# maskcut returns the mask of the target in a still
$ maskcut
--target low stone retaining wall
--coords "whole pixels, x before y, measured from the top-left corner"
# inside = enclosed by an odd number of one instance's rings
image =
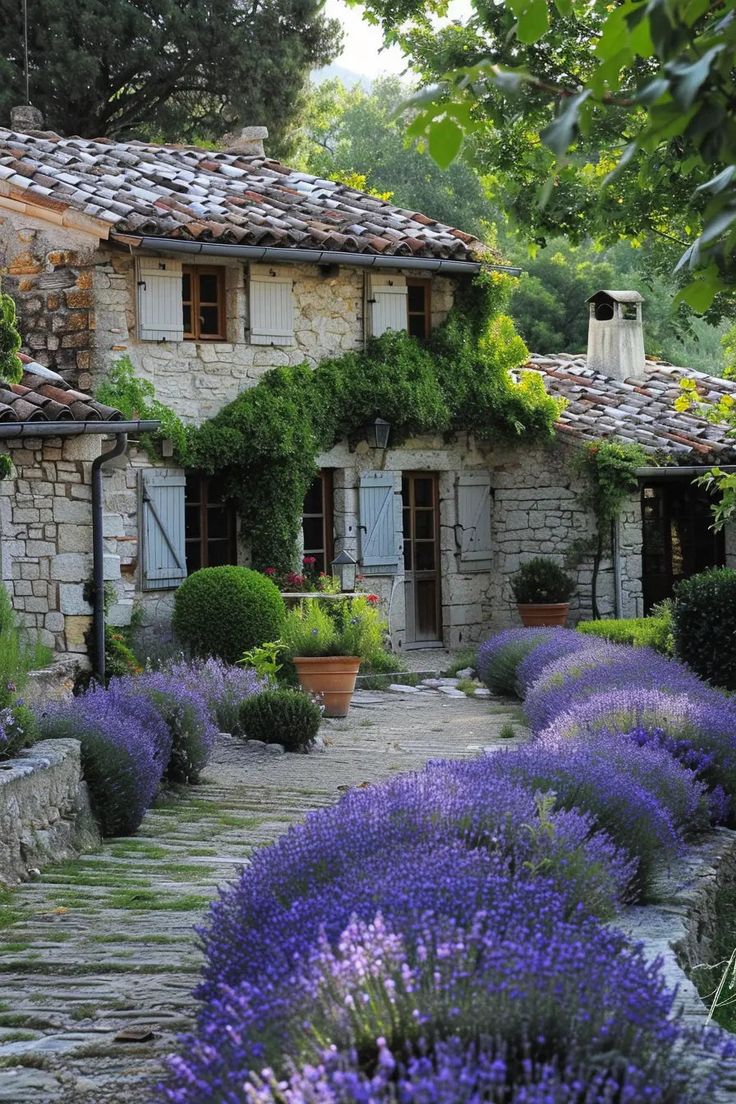
[[[29,877],[33,870],[49,863],[76,856],[79,851],[96,843],[99,838],[90,810],[86,786],[82,779],[79,742],[71,738],[39,742],[16,758],[0,765],[0,884],[12,885]]]
[[[24,701],[33,706],[38,707],[49,701],[66,700],[72,696],[74,682],[80,668],[80,656],[64,656],[57,659],[48,667],[30,673],[27,685],[24,689],[23,696]]]
[[[709,1012],[690,976],[697,966],[715,962],[716,895],[720,886],[736,881],[736,831],[720,828],[707,833],[670,866],[662,868],[654,878],[650,893],[654,903],[629,907],[611,923],[633,940],[642,943],[647,959],[661,958],[663,974],[670,988],[677,988],[678,1000],[687,1021],[694,1027],[704,1027]],[[708,1104],[736,1104],[736,1061],[729,1060],[718,1067],[718,1090],[713,1092]],[[694,1052],[692,1056],[695,1062],[709,1060]]]

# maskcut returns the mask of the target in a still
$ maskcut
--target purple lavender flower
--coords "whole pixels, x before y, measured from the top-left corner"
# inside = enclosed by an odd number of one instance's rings
[[[205,699],[213,721],[220,730],[236,734],[240,734],[239,706],[242,701],[267,687],[267,679],[259,678],[253,669],[228,664],[217,656],[204,659],[181,659],[167,661],[161,670],[179,680],[181,684],[195,690]]]
[[[535,732],[540,732],[559,715],[581,701],[606,691],[624,688],[659,689],[672,694],[687,694],[697,698],[712,693],[687,667],[648,648],[616,645],[602,641],[592,645],[583,652],[565,656],[547,666],[542,675],[530,689],[524,702],[524,711],[530,725]]]
[[[715,792],[716,816],[723,815],[723,788],[729,795],[736,795],[736,701],[702,685],[696,694],[673,694],[654,689],[625,688],[594,695],[575,703],[553,721],[542,734],[554,738],[582,737],[597,732],[624,733],[641,745],[653,743],[663,748],[708,783]]]
[[[517,668],[516,675],[517,689],[519,696],[523,699],[531,687],[543,674],[550,664],[567,655],[584,652],[590,648],[591,640],[576,631],[563,628],[550,629],[548,637],[536,645],[526,654]]]
[[[178,783],[196,782],[209,758],[217,733],[204,698],[189,684],[183,683],[179,677],[161,672],[149,672],[140,675],[111,680],[108,688],[132,695],[145,696],[157,710],[165,722],[169,732],[169,752],[164,770],[167,780]]]
[[[52,704],[38,720],[43,738],[72,737],[81,740],[84,778],[89,788],[93,809],[104,835],[127,835],[135,832],[157,792],[171,750],[171,737],[167,726],[157,710],[144,696],[128,692],[124,686],[117,685],[108,690],[95,687],[71,701]]]
[[[529,652],[549,639],[552,634],[559,631],[551,628],[514,628],[504,630],[483,642],[478,649],[476,666],[479,678],[495,693],[516,696],[516,674],[518,666]]]

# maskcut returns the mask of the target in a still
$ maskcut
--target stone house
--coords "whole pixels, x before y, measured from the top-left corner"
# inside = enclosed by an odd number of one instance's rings
[[[361,347],[369,336],[400,328],[421,340],[448,314],[458,279],[500,262],[474,237],[340,184],[293,171],[264,155],[262,128],[250,128],[226,151],[61,137],[16,119],[13,130],[0,130],[0,271],[3,289],[15,299],[27,354],[78,395],[93,389],[123,354],[184,421],[199,423],[215,413],[274,366],[310,362]],[[730,534],[715,538],[708,528],[707,504],[691,487],[693,469],[732,454],[726,430],[672,407],[684,370],[644,360],[638,297],[612,292],[593,297],[590,357],[532,358],[528,369],[541,373],[549,390],[567,399],[556,442],[547,447],[522,441],[513,449],[478,444],[473,438],[407,440],[399,448],[342,442],[319,459],[320,472],[304,503],[303,547],[326,571],[337,550],[349,550],[384,603],[394,648],[456,646],[516,619],[508,578],[524,558],[541,553],[563,559],[573,545],[593,535],[594,521],[581,502],[582,484],[570,467],[570,454],[579,442],[604,437],[638,441],[653,453],[668,452],[680,468],[642,473],[642,490],[627,503],[599,581],[599,605],[609,613],[640,614],[681,575],[730,556]],[[138,603],[149,623],[167,623],[174,591],[186,574],[202,566],[248,560],[247,540],[215,481],[176,468],[169,460],[155,466],[131,441],[125,458],[104,465],[104,571],[117,596],[108,618],[124,625]],[[0,485],[1,574],[18,609],[46,631],[58,650],[83,649],[78,630],[61,630],[59,616],[90,619],[83,583],[93,573],[91,521],[87,507],[44,510],[64,473],[79,475],[70,503],[90,497],[91,461],[100,454],[102,434],[114,434],[121,452],[126,431],[99,414],[100,433],[15,449],[17,477]],[[589,615],[591,567],[579,565],[573,616]],[[736,391],[728,382],[698,375],[702,392]],[[65,509],[74,534],[42,530]],[[0,391],[0,420],[16,418]],[[53,590],[33,587],[42,578],[55,581]]]

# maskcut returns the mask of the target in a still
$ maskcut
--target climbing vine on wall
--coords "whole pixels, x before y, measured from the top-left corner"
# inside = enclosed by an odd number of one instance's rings
[[[20,382],[23,374],[23,367],[18,354],[21,347],[21,337],[18,331],[15,304],[11,297],[0,292],[0,381],[6,386]],[[6,479],[12,472],[12,463],[8,454],[0,454],[0,479]]]
[[[638,488],[637,469],[655,463],[655,459],[638,445],[599,441],[586,445],[576,458],[576,465],[587,481],[584,503],[594,514],[596,525],[593,549],[593,564],[591,601],[593,618],[598,620],[600,616],[597,601],[597,584],[600,566],[606,544],[610,536],[612,523],[619,517],[626,498]]]
[[[153,461],[161,458],[161,442],[165,439],[171,440],[176,453],[184,455],[187,445],[185,427],[176,414],[156,398],[153,384],[136,376],[132,362],[128,356],[123,356],[113,366],[108,375],[95,390],[95,397],[99,402],[119,409],[127,420],[158,420],[161,428],[154,434],[142,434],[138,443]]]
[[[228,497],[235,503],[250,544],[254,567],[292,568],[304,497],[316,472],[316,457],[342,439],[357,440],[378,416],[391,422],[393,444],[418,434],[472,432],[481,441],[550,436],[561,404],[548,396],[537,373],[522,374],[516,382],[509,373],[527,361],[529,351],[502,310],[513,282],[502,273],[484,272],[459,284],[453,308],[425,345],[403,333],[391,332],[369,342],[366,349],[323,360],[314,369],[306,364],[272,369],[210,420],[175,437],[177,462],[219,479]],[[112,388],[97,396],[132,417],[132,409],[121,404],[121,392]],[[119,377],[128,389],[132,383],[127,368]],[[142,416],[140,400],[132,404]],[[150,405],[146,416],[157,417]]]

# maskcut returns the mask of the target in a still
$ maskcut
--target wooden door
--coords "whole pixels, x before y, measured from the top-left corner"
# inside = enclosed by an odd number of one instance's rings
[[[438,477],[435,472],[404,473],[402,480],[403,531],[406,611],[406,644],[417,646],[442,642],[441,610]]]

